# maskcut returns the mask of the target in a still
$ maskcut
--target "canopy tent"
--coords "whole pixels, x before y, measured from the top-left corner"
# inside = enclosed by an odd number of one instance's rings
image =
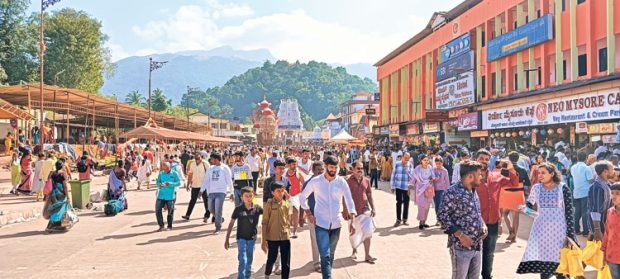
[[[239,143],[240,141],[232,139],[200,134],[193,132],[173,130],[160,127],[150,118],[144,126],[138,127],[120,135],[121,138],[133,138],[156,139],[185,140],[214,143]]]
[[[329,141],[333,143],[348,143],[352,141],[356,140],[358,139],[352,136],[347,132],[343,129],[338,134],[331,138],[330,139]]]

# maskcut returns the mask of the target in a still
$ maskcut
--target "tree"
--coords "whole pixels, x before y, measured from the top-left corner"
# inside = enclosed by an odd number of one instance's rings
[[[30,4],[30,0],[0,0],[0,72],[5,73],[0,75],[0,83],[6,81],[10,84],[16,84],[22,81],[31,82],[37,79],[38,55],[38,33],[27,24],[26,19],[26,10]]]
[[[137,90],[135,90],[131,92],[125,97],[125,103],[136,106],[139,106],[144,107],[144,104],[146,99]]]
[[[46,54],[45,59],[45,84],[56,84],[64,87],[77,88],[89,92],[98,93],[103,84],[104,75],[108,75],[113,72],[114,66],[110,61],[111,57],[109,49],[105,47],[108,37],[101,30],[101,22],[84,12],[71,9],[63,9],[54,13],[50,16],[46,14],[45,25]],[[32,19],[30,24],[38,24],[37,19]],[[64,70],[63,74],[57,75]]]
[[[168,110],[172,105],[172,100],[166,97],[161,89],[157,88],[152,93],[152,110],[159,112],[162,112]]]

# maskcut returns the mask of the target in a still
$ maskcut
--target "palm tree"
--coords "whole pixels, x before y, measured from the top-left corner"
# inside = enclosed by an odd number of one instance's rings
[[[170,107],[172,106],[172,100],[166,97],[161,89],[157,88],[152,93],[152,109],[155,111],[160,112],[165,111]]]
[[[145,97],[143,97],[137,90],[133,90],[135,91],[132,91],[127,95],[125,99],[125,103],[136,106],[144,106],[145,101]]]

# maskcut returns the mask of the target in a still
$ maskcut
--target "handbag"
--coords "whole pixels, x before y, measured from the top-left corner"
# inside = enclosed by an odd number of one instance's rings
[[[610,265],[605,265],[605,267],[601,270],[598,271],[597,275],[597,279],[613,279],[611,273],[609,266]]]
[[[429,199],[432,198],[434,198],[435,194],[434,186],[433,188],[432,185],[428,185],[424,192],[424,196]]]
[[[51,177],[46,181],[43,191],[43,193],[46,195],[50,194],[52,190],[52,182]]]

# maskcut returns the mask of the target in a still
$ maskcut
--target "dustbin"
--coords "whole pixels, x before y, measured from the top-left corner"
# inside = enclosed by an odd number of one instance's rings
[[[69,182],[71,190],[72,205],[74,208],[85,209],[87,205],[90,201],[90,184],[91,180],[71,180]]]

